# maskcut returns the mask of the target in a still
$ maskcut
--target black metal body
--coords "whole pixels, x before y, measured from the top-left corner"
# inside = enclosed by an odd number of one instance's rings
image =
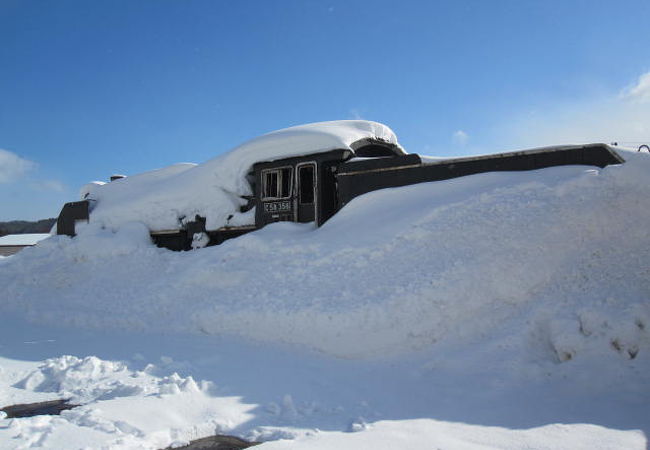
[[[280,159],[275,161],[258,163],[253,166],[254,186],[254,204],[256,208],[255,224],[258,228],[270,223],[279,221],[316,222],[319,226],[332,216],[338,209],[338,201],[336,197],[336,187],[335,170],[344,161],[352,156],[352,152],[348,150],[336,150],[297,157]],[[274,198],[264,196],[265,177],[274,172],[283,169],[289,174],[291,181],[289,191],[286,196]],[[307,195],[310,190],[312,195],[311,202]],[[312,174],[308,176],[311,168]]]
[[[535,170],[554,166],[571,165],[584,165],[602,167],[625,162],[620,156],[604,144],[589,144],[591,145],[557,147],[473,157],[440,160],[432,163],[418,163],[415,154],[394,158],[398,164],[390,165],[390,160],[370,160],[358,163],[350,162],[342,164],[337,174],[338,188],[338,197],[341,207],[357,196],[379,189],[402,186],[424,182],[438,181],[486,172]]]
[[[81,220],[89,221],[89,200],[85,200],[81,201],[65,203],[57,220],[57,234],[61,235],[76,236],[75,225],[76,221]]]
[[[192,250],[193,232],[186,229],[176,230],[166,232],[152,232],[151,235],[153,241],[157,246],[176,251]],[[225,227],[215,230],[207,230],[205,231],[209,238],[209,245],[218,245],[229,239],[237,237],[257,229],[257,226],[244,226],[240,227]]]
[[[206,219],[197,215],[194,221],[187,223],[183,229],[151,233],[153,241],[159,246],[175,250],[191,250],[193,236],[197,233],[206,233],[209,237],[209,245],[215,245],[277,221],[314,222],[319,227],[356,196],[380,189],[443,180],[484,172],[533,170],[562,165],[583,165],[601,167],[625,162],[622,158],[608,146],[601,144],[556,147],[490,155],[425,162],[416,154],[406,154],[394,145],[374,140],[362,140],[352,145],[353,152],[346,149],[333,150],[254,164],[249,179],[254,196],[246,197],[247,203],[242,212],[255,207],[255,225],[239,227],[225,227],[214,230],[205,230]],[[88,200],[65,204],[57,223],[58,234],[74,235],[75,220],[88,220]]]

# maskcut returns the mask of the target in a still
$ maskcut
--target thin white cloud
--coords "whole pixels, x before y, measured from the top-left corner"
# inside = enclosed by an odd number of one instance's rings
[[[622,97],[625,99],[637,102],[650,102],[650,72],[647,72],[639,77],[637,83],[630,87],[626,89],[622,92]]]
[[[650,76],[649,72],[640,76],[635,84],[618,92],[579,102],[547,105],[516,117],[506,120],[499,131],[499,137],[502,141],[502,147],[513,148],[533,147],[549,145],[597,142],[611,143],[616,142],[631,147],[650,142],[650,100]]]
[[[457,145],[461,146],[465,146],[469,140],[469,136],[465,131],[461,130],[458,130],[453,133],[452,138],[453,142]]]
[[[0,183],[9,183],[17,180],[36,167],[35,163],[26,159],[22,158],[16,154],[7,150],[0,149]]]

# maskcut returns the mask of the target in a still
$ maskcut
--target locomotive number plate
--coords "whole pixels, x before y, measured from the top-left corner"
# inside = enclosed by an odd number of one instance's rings
[[[291,201],[282,201],[280,202],[264,203],[264,212],[269,213],[291,211]]]

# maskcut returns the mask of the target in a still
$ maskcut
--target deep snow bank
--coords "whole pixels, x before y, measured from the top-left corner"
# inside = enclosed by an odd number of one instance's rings
[[[0,262],[0,326],[4,331],[0,351],[24,361],[40,346],[50,359],[37,363],[0,358],[0,397],[11,403],[71,396],[85,406],[56,417],[0,420],[0,447],[17,448],[38,444],[46,448],[159,448],[222,431],[260,440],[298,438],[264,444],[261,448],[417,448],[434,445],[453,448],[558,448],[642,448],[647,434],[650,375],[650,156],[624,152],[627,164],[601,170],[583,167],[561,167],[534,172],[489,174],[375,192],[355,199],[323,227],[280,223],[218,246],[179,254],[152,246],[145,224],[132,222],[114,231],[90,224],[74,239],[57,235]],[[44,327],[11,322],[14,315],[65,328],[57,334]],[[276,346],[281,341],[327,353],[315,355]],[[146,330],[137,340],[128,333],[103,334],[117,329]],[[170,330],[181,333],[206,333],[228,337],[163,335]],[[224,387],[216,391],[202,380],[206,378]],[[366,361],[337,360],[332,355]],[[144,366],[150,360],[162,367]],[[393,355],[384,362],[375,357]]]
[[[115,233],[89,224],[76,238],[54,237],[1,263],[0,282],[6,288],[1,308],[28,313],[33,320],[90,327],[119,327],[237,335],[254,339],[295,343],[343,357],[363,357],[479,342],[483,348],[506,349],[511,355],[562,361],[586,355],[615,353],[622,361],[642,356],[649,349],[650,251],[650,157],[625,152],[628,163],[601,170],[575,166],[516,173],[493,173],[375,192],[355,199],[322,228],[287,223],[277,224],[218,246],[188,253],[173,253],[150,245],[145,226],[133,223]]]

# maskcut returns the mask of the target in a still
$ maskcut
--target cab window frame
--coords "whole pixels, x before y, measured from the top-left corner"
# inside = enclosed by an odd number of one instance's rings
[[[262,183],[261,198],[262,201],[269,201],[284,200],[292,198],[293,184],[293,175],[294,170],[293,166],[283,166],[271,168],[261,170],[261,179]],[[275,186],[273,186],[271,181],[274,174],[276,175]],[[287,191],[284,192],[285,187]]]

